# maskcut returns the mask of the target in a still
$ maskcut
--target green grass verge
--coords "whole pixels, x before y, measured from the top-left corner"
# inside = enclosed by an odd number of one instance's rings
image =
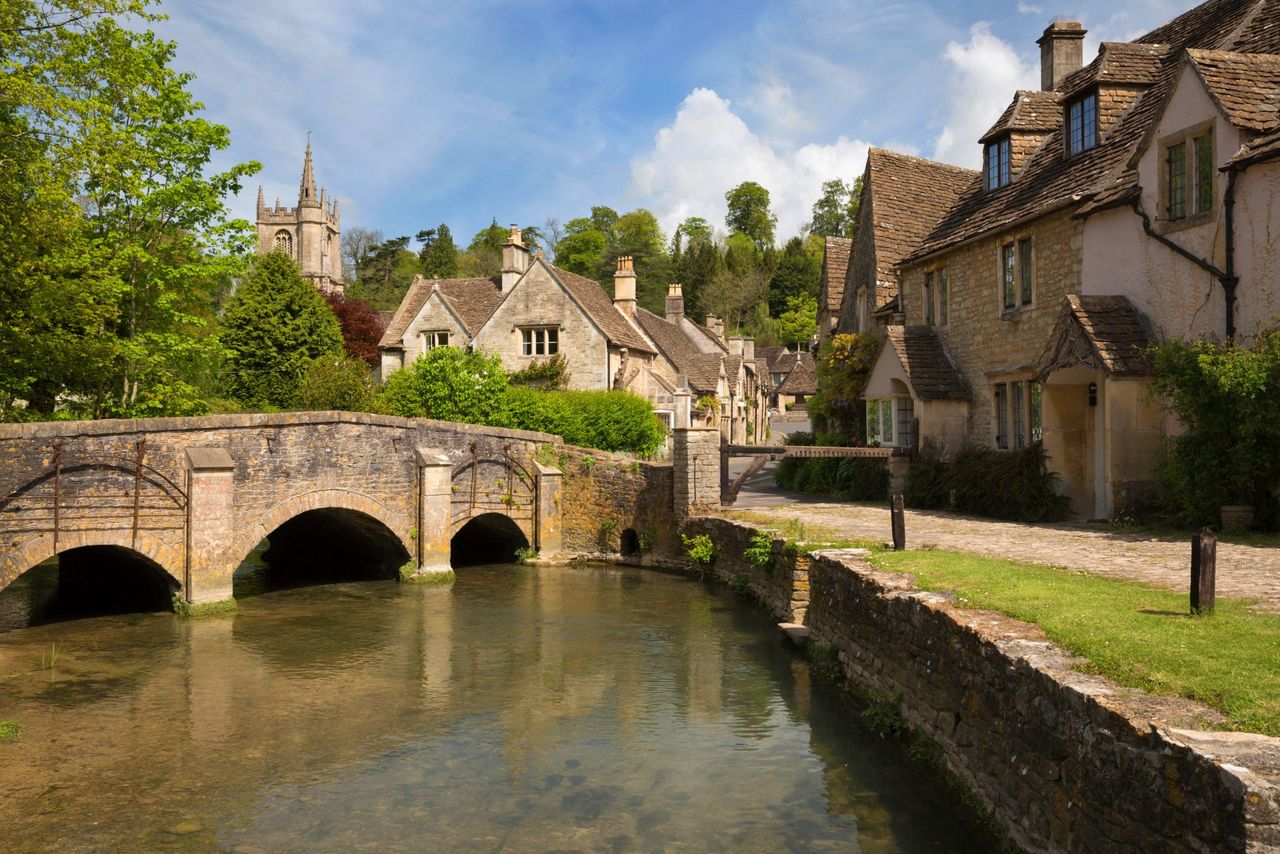
[[[821,525],[808,523],[792,518],[783,518],[765,511],[739,510],[721,511],[722,517],[731,521],[740,521],[761,527],[788,541],[802,551],[814,551],[826,549],[859,548],[875,551],[881,551],[886,544],[874,540],[850,538],[842,534],[836,529]]]
[[[8,720],[0,720],[0,742],[5,742],[16,741],[20,737],[21,729],[20,725],[16,721]]]
[[[921,590],[954,592],[961,607],[994,610],[1040,626],[1052,641],[1089,662],[1081,669],[1154,694],[1192,698],[1227,715],[1232,728],[1280,737],[1280,615],[1251,612],[1246,601],[1218,599],[1215,614],[1201,617],[1189,616],[1189,596],[1146,585],[1051,567],[944,551],[926,550],[877,553],[870,558],[879,569],[912,574]]]
[[[175,595],[173,599],[173,610],[177,616],[185,618],[199,618],[224,614],[234,612],[239,606],[234,598],[215,602],[197,604],[189,603]]]

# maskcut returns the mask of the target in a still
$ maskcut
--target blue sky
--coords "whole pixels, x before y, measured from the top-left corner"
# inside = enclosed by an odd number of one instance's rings
[[[198,75],[191,86],[212,119],[230,126],[233,144],[220,162],[257,159],[264,170],[232,206],[237,214],[251,217],[258,182],[288,205],[295,201],[307,131],[311,131],[318,179],[342,200],[344,228],[359,224],[393,237],[446,221],[463,242],[495,216],[500,223],[540,224],[550,216],[566,221],[601,203],[623,211],[647,206],[668,229],[686,215],[703,215],[722,228],[724,191],[744,180],[757,180],[772,191],[783,237],[798,230],[824,179],[860,173],[868,145],[884,146],[971,167],[981,159],[977,140],[1019,88],[1039,88],[1037,38],[1052,17],[1078,17],[1088,29],[1086,62],[1102,40],[1130,39],[1194,5],[1194,0],[1083,0],[1061,8],[1018,2],[929,3],[816,0],[709,2],[417,2],[386,0],[167,0],[160,9],[171,17],[157,29],[179,43],[177,65]]]

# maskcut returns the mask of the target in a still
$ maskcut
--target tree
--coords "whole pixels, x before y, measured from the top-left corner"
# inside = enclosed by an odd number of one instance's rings
[[[344,349],[351,357],[359,359],[370,367],[377,367],[380,361],[379,342],[384,331],[384,325],[370,305],[362,300],[348,298],[335,291],[331,291],[324,294],[340,325]]]
[[[367,301],[375,310],[391,311],[398,307],[413,280],[421,271],[418,256],[407,249],[410,238],[406,234],[385,241],[369,249],[363,261],[357,268],[357,282],[347,290],[352,298]]]
[[[449,346],[433,348],[406,368],[393,373],[387,381],[379,398],[379,407],[391,414],[407,417],[421,417],[469,423],[486,423],[502,410],[502,397],[508,385],[508,377],[498,356]]]
[[[360,412],[372,410],[375,399],[375,390],[367,364],[359,359],[337,356],[322,356],[311,361],[303,377],[299,392],[299,404],[303,410],[320,411],[334,410]]]
[[[459,259],[459,275],[472,277],[495,277],[501,272],[501,251],[509,235],[508,230],[499,226],[494,218],[489,226],[476,233],[469,244],[467,250]]]
[[[303,279],[292,259],[281,251],[259,258],[230,301],[224,317],[221,339],[228,353],[229,390],[234,398],[247,405],[286,408],[297,405],[299,384],[313,359],[321,357],[339,358],[342,351],[342,337],[339,322],[325,300],[313,286]]]
[[[446,224],[442,223],[435,229],[427,229],[419,232],[416,239],[423,244],[419,254],[422,275],[428,278],[449,278],[458,276],[458,250],[452,239],[451,232]]]
[[[756,182],[747,181],[726,192],[725,197],[728,207],[726,218],[726,225],[731,232],[746,235],[756,246],[761,251],[773,245],[777,217],[770,211],[770,195],[768,190]]]
[[[838,178],[824,182],[822,186],[822,194],[812,207],[812,218],[808,228],[810,234],[820,237],[834,236],[851,238],[855,236],[858,224],[862,182],[862,177],[858,176],[849,184]]]
[[[375,248],[384,242],[383,233],[379,230],[372,230],[359,226],[355,226],[343,232],[341,239],[341,253],[344,276],[349,284],[355,281],[359,267],[365,264]]]
[[[605,206],[592,206],[590,213],[590,218],[593,228],[606,234],[610,234],[613,230],[619,218],[618,213],[612,208]]]
[[[786,310],[781,313],[777,320],[777,344],[784,346],[808,345],[816,333],[817,327],[817,298],[809,296],[792,296],[787,299]]]
[[[554,247],[556,265],[571,272],[586,276],[594,276],[598,274],[598,268],[609,241],[609,235],[597,229],[589,218],[577,218],[568,222],[565,227],[565,235]]]
[[[213,392],[208,368],[220,355],[209,329],[234,276],[241,274],[253,231],[244,220],[228,220],[224,202],[259,165],[250,161],[219,172],[208,169],[214,153],[229,146],[228,130],[199,116],[202,107],[186,89],[192,77],[170,68],[176,46],[141,28],[149,20],[142,3],[125,0],[83,0],[62,6],[29,0],[6,0],[0,7],[0,294],[0,414],[7,418],[51,416],[56,409],[89,417],[196,414],[207,410],[204,400]]]
[[[764,302],[767,292],[767,279],[760,270],[749,270],[741,275],[728,268],[719,269],[704,289],[702,300],[707,310],[724,320],[726,330],[735,330],[744,325],[752,315],[756,306]]]
[[[618,256],[629,256],[633,258],[637,279],[637,301],[641,306],[659,314],[663,313],[666,291],[671,272],[670,259],[666,251],[666,239],[655,216],[649,210],[639,209],[617,218],[607,246],[598,259],[596,272],[597,280],[611,284]]]
[[[682,282],[685,314],[695,319],[702,319],[706,310],[703,298],[705,288],[722,266],[721,252],[716,243],[709,223],[701,217],[690,217],[678,226],[673,241],[673,280]]]
[[[815,432],[835,432],[865,441],[865,409],[860,399],[880,345],[878,337],[872,333],[837,334],[825,341],[816,359],[818,391],[808,402],[808,409]]]
[[[808,251],[804,239],[794,236],[785,245],[769,283],[768,301],[771,313],[777,316],[787,310],[789,301],[793,298],[817,298],[821,282],[821,262]]]

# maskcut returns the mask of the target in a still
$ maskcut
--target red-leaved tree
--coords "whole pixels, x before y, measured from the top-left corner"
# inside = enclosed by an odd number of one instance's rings
[[[348,299],[336,292],[329,292],[325,295],[341,326],[345,351],[351,356],[364,361],[372,367],[379,365],[379,355],[378,344],[384,331],[383,324],[378,315],[367,302],[355,299]]]

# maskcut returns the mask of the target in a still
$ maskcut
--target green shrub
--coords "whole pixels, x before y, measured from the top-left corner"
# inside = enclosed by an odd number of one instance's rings
[[[889,475],[886,461],[873,458],[850,458],[838,459],[838,468],[836,480],[842,496],[850,500],[859,501],[874,501],[885,500],[889,493]]]
[[[773,562],[773,538],[768,532],[760,530],[755,532],[752,536],[749,544],[743,552],[744,559],[753,566],[760,570],[771,570]]]
[[[569,444],[611,451],[629,452],[641,455],[651,455],[660,448],[665,438],[665,426],[656,416],[649,402],[631,393],[622,391],[542,391],[528,388],[512,387],[503,395],[501,423],[514,428],[539,431],[559,435]]]
[[[716,557],[714,543],[708,535],[696,535],[692,537],[687,536],[682,533],[681,540],[687,554],[693,562],[703,566],[708,566],[713,563]]]
[[[796,446],[811,446],[815,444],[814,433],[807,431],[797,431],[787,435],[785,445]]]
[[[303,409],[316,411],[331,410],[360,412],[371,410],[375,397],[375,390],[367,364],[362,360],[351,357],[326,356],[313,360],[303,378],[299,392],[299,404]]]
[[[1068,510],[1068,499],[1056,492],[1057,475],[1048,470],[1046,453],[1039,442],[1025,448],[1013,450],[999,450],[975,446],[964,447],[949,463],[923,457],[914,462],[908,476],[904,498],[909,506],[923,508],[946,507],[954,490],[957,509],[977,515],[1023,522],[1039,522],[1061,517]]]
[[[378,399],[378,407],[387,413],[404,417],[420,417],[467,423],[495,423],[492,419],[502,408],[503,395],[507,388],[507,375],[498,356],[449,346],[433,348],[410,365],[390,375]]]
[[[568,384],[570,376],[564,354],[556,353],[544,361],[534,361],[526,368],[512,373],[509,378],[510,385],[542,389],[562,389]]]
[[[887,465],[883,459],[846,457],[848,458],[784,458],[775,469],[775,480],[779,487],[792,491],[856,501],[874,501],[887,500],[889,485]]]

